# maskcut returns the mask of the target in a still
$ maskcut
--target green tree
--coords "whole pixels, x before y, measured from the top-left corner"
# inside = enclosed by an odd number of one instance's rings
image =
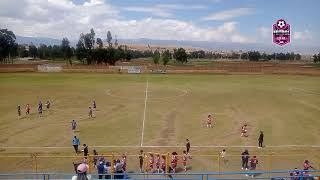
[[[248,59],[248,53],[245,52],[241,54],[241,59],[244,60]]]
[[[34,60],[36,58],[38,54],[37,47],[31,43],[29,46],[29,56],[33,58]]]
[[[261,55],[259,51],[249,51],[248,54],[248,59],[251,61],[259,61],[259,60],[261,57]]]
[[[28,52],[25,46],[23,45],[19,45],[18,48],[18,56],[23,58],[24,57],[28,57]]]
[[[124,51],[120,48],[117,48],[116,50],[115,48],[114,59],[116,62],[122,59],[123,59],[123,55],[122,51]]]
[[[103,48],[103,42],[101,38],[97,38],[97,41],[96,42],[99,48]]]
[[[80,38],[77,44],[76,45],[76,55],[77,59],[79,59],[83,64],[84,62],[84,60],[87,56],[87,49],[85,48],[84,39],[84,35],[82,34],[81,33]]]
[[[301,60],[301,55],[299,54],[295,54],[295,59],[297,60]]]
[[[188,57],[186,52],[185,49],[181,48],[177,48],[179,49],[174,49],[174,56],[177,62],[184,63],[188,62],[187,61],[187,57]]]
[[[52,51],[51,56],[52,54],[53,59],[59,58],[63,58],[64,56],[61,49],[61,46],[55,45],[52,47]]]
[[[85,34],[81,33],[80,36],[80,38],[77,44],[76,54],[78,59],[84,62],[83,60],[86,59],[86,61],[88,65],[92,64],[93,59],[92,52],[94,48],[95,42],[95,33],[93,29],[92,30],[91,28],[90,33]]]
[[[152,56],[154,64],[158,65],[160,60],[160,54],[158,50],[156,50],[155,52],[154,50],[153,57]]]
[[[125,57],[126,61],[130,61],[133,57],[134,51],[130,50],[125,50]]]
[[[169,50],[165,50],[162,54],[162,61],[164,66],[166,66],[170,60],[171,58],[171,54]]]
[[[316,54],[315,53],[313,57],[314,63],[320,63],[320,52],[318,55]]]
[[[71,59],[72,53],[69,40],[67,38],[63,38],[62,41],[61,45],[61,49],[63,56],[64,60],[68,60],[66,61],[70,63],[70,65],[72,65],[72,61]]]
[[[0,62],[2,62],[3,63],[6,58],[10,58],[8,59],[10,60],[12,54],[17,54],[18,47],[16,43],[15,44],[16,37],[14,33],[13,32],[6,29],[0,29]]]
[[[109,47],[112,47],[112,36],[110,31],[108,31],[107,34],[107,40]]]

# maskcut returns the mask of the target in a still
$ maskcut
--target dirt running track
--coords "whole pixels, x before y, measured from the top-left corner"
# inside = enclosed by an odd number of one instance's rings
[[[283,74],[306,75],[320,75],[320,68],[308,64],[288,63],[259,62],[215,62],[207,66],[203,65],[185,66],[173,66],[171,65],[166,67],[167,73],[201,73],[226,74]],[[120,65],[124,65],[128,66],[129,64],[118,63],[118,66],[94,65],[77,65],[69,66],[63,65],[63,72],[87,72],[110,73],[119,73],[119,67]],[[37,72],[37,64],[0,64],[0,72]],[[142,69],[142,73],[151,73],[151,71],[157,69],[157,67],[153,65],[147,64],[141,64]],[[126,70],[122,70],[121,73],[126,73]],[[162,66],[161,69],[165,69]]]

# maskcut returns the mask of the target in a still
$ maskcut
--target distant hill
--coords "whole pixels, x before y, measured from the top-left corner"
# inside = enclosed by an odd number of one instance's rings
[[[238,50],[247,51],[253,51],[253,50],[270,53],[275,52],[293,52],[305,54],[312,54],[320,52],[320,46],[295,46],[291,44],[281,47],[277,45],[272,44],[254,43],[243,43],[221,42],[199,41],[188,41],[166,40],[160,40],[146,39],[142,38],[140,39],[120,39],[119,42],[121,44],[125,43],[126,44],[148,44],[152,45],[175,46],[184,46],[203,49],[211,50],[234,51],[240,51]]]
[[[243,50],[244,51],[257,50],[263,52],[295,52],[305,54],[312,54],[320,52],[320,47],[314,46],[295,46],[291,44],[282,47],[268,43],[270,44],[254,43],[245,43],[247,44],[242,43],[220,42],[198,41],[188,41],[166,40],[158,40],[141,38],[139,39],[118,39],[119,44],[129,44],[154,45],[165,46],[186,47],[190,47],[210,50],[235,51]],[[42,37],[29,37],[17,36],[17,42],[20,44],[30,44],[31,42],[38,47],[40,44],[53,45],[60,45],[62,40],[52,38]],[[75,47],[77,41],[70,40],[70,45]]]
[[[30,37],[16,36],[16,40],[18,44],[29,44],[33,43],[35,46],[39,46],[40,44],[53,45],[59,45],[61,44],[61,40],[56,39],[52,38],[40,37]]]

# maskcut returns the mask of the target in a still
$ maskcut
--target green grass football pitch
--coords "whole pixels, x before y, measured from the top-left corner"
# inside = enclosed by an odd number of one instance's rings
[[[190,138],[192,146],[196,149],[207,148],[204,153],[210,154],[210,147],[228,146],[233,147],[246,147],[257,146],[258,132],[263,131],[265,135],[265,145],[270,148],[285,147],[320,146],[319,120],[320,114],[320,77],[279,75],[169,75],[142,75],[70,73],[5,73],[0,75],[0,114],[0,139],[2,153],[54,152],[68,154],[73,152],[71,141],[74,135],[78,136],[81,142],[101,150],[113,148],[123,152],[128,152],[132,148],[144,147],[166,152],[176,147],[183,147],[186,138]],[[40,100],[44,104],[47,100],[51,100],[51,108],[44,111],[41,118],[37,112],[37,105]],[[88,109],[94,99],[97,104],[97,109],[94,113],[95,118],[88,118]],[[204,128],[205,121],[208,114],[214,114],[213,128]],[[240,130],[243,123],[248,123],[248,138],[240,137]],[[72,132],[70,122],[73,118],[78,122],[77,132]],[[25,106],[28,102],[31,106],[31,115],[25,115]],[[22,106],[22,116],[18,119],[17,112],[17,105]],[[50,147],[53,149],[44,149],[40,147]]]

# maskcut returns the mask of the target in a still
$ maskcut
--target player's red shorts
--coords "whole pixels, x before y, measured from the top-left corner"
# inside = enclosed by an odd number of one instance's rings
[[[177,163],[175,162],[171,164],[171,165],[174,170],[177,166]]]

